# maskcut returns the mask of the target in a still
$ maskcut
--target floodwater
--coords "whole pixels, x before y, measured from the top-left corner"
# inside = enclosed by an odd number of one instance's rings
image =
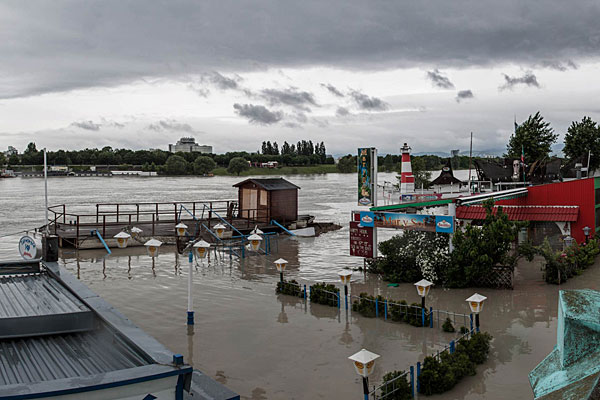
[[[214,253],[194,266],[193,289],[196,324],[191,332],[186,325],[188,257],[177,256],[172,247],[161,248],[161,254],[153,263],[142,248],[117,249],[107,258],[101,250],[77,251],[65,248],[60,263],[139,326],[174,352],[183,354],[187,362],[226,385],[246,399],[361,398],[362,385],[347,357],[364,348],[381,355],[371,379],[372,384],[380,382],[383,374],[394,369],[404,369],[445,346],[454,336],[435,328],[416,328],[409,325],[365,318],[346,310],[304,303],[301,299],[275,295],[274,290],[278,277],[273,261],[281,256],[290,262],[285,276],[308,284],[318,281],[337,282],[337,273],[342,267],[361,267],[362,259],[349,256],[347,223],[356,201],[355,174],[331,174],[285,177],[301,187],[299,202],[300,212],[315,215],[317,221],[341,223],[343,229],[314,238],[279,238],[270,256],[254,256],[241,260]],[[600,288],[600,268],[597,264],[560,287],[543,283],[539,261],[518,264],[515,290],[477,289],[488,298],[481,316],[481,328],[494,336],[489,361],[477,367],[477,375],[463,379],[453,390],[444,394],[443,399],[480,399],[533,398],[526,374],[552,350],[556,342],[557,297],[559,288]],[[66,204],[82,211],[91,210],[96,202],[177,201],[231,199],[237,195],[232,185],[242,179],[227,177],[201,178],[139,178],[135,177],[89,178],[49,178],[50,204]],[[16,259],[18,235],[5,235],[43,224],[43,179],[0,179],[0,259]],[[376,278],[355,271],[351,288],[353,294],[364,292],[415,302],[420,301],[412,283],[391,287]],[[434,287],[427,299],[427,306],[463,313],[469,312],[465,299],[476,290],[450,290]],[[395,232],[379,230],[380,241],[390,236]],[[379,180],[394,180],[394,174],[380,174]]]

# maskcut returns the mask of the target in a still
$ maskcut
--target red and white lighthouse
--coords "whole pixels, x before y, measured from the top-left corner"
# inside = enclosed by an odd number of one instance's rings
[[[412,172],[410,156],[410,152],[411,148],[405,142],[403,146],[400,150],[402,155],[401,162],[401,186],[400,184],[401,193],[411,193],[415,191],[414,178]]]

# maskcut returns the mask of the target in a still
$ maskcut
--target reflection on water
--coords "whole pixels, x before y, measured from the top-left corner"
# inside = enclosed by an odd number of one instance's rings
[[[355,206],[355,175],[332,175],[288,178],[300,186],[300,212],[316,215],[317,220],[342,223],[343,229],[314,238],[291,238],[281,235],[277,240],[277,251],[267,256],[252,256],[241,260],[214,251],[194,265],[193,287],[196,326],[186,327],[188,257],[175,254],[173,246],[162,246],[158,258],[150,260],[143,247],[116,249],[110,257],[101,250],[62,249],[60,263],[138,325],[174,351],[185,355],[186,361],[248,398],[357,398],[362,392],[361,383],[347,357],[363,347],[380,355],[371,383],[379,382],[386,371],[404,369],[441,349],[456,336],[442,331],[367,318],[341,308],[306,303],[303,299],[274,294],[275,284],[279,278],[273,262],[281,256],[289,261],[285,278],[308,284],[318,281],[337,282],[340,268],[362,266],[362,259],[348,256],[348,219]],[[532,393],[526,376],[555,345],[558,286],[545,285],[537,260],[517,266],[515,290],[476,289],[488,297],[481,319],[482,328],[494,335],[491,358],[479,368],[476,376],[466,378],[443,399],[481,399],[530,398]],[[235,197],[236,178],[218,177],[212,179],[182,178],[152,178],[152,194],[139,190],[139,183],[148,181],[141,178],[79,178],[50,180],[51,203],[66,203],[84,209],[94,202],[199,200]],[[0,235],[41,221],[42,180],[0,180]],[[350,287],[351,294],[366,292],[412,303],[420,300],[412,283],[389,287],[377,277],[355,272]],[[426,304],[437,309],[468,313],[466,298],[473,294],[473,289],[445,289],[433,287]],[[600,266],[595,266],[560,287],[600,289]],[[0,258],[14,259],[18,236],[0,238]],[[76,179],[78,191],[63,190]],[[395,233],[381,230],[380,241]]]

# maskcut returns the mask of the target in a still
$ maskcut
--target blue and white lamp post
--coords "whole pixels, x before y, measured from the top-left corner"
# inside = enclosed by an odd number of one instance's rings
[[[373,372],[374,368],[375,360],[381,356],[364,349],[363,349],[348,358],[353,362],[354,367],[357,374],[362,377],[363,383],[363,389],[364,399],[369,400],[368,376]]]
[[[193,297],[192,296],[193,270],[193,258],[194,252],[197,258],[205,258],[208,253],[210,246],[210,244],[203,240],[200,240],[193,245],[193,252],[192,249],[189,253],[189,259],[188,282],[188,298],[187,321],[187,325],[194,325]]]
[[[416,288],[418,294],[422,299],[421,304],[423,309],[425,309],[425,299],[429,292],[433,283],[425,279],[423,279],[418,282],[414,284]]]
[[[484,301],[488,298],[477,293],[476,293],[470,297],[466,299],[472,312],[476,315],[476,332],[479,332],[480,323],[479,318],[479,314],[483,308]]]
[[[338,274],[342,283],[344,286],[345,302],[345,306],[347,310],[348,308],[348,286],[350,282],[352,276],[352,272],[348,270],[343,270],[338,273]]]
[[[280,258],[274,262],[278,271],[280,275],[280,281],[283,285],[284,280],[283,277],[283,275],[288,263],[288,261],[282,258]]]

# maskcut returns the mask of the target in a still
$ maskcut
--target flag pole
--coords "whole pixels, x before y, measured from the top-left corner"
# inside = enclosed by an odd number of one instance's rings
[[[470,143],[469,162],[469,174],[468,178],[469,194],[472,194],[471,183],[471,178],[472,158],[472,146],[473,134],[471,131],[470,138]]]

